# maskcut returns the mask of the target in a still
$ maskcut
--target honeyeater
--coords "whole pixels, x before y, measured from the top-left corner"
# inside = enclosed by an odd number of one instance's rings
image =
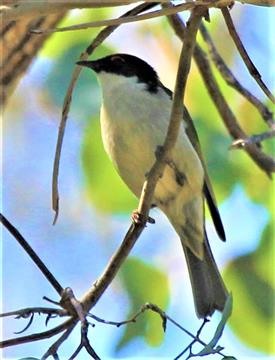
[[[167,131],[171,112],[173,93],[162,84],[155,70],[147,63],[138,57],[127,54],[114,54],[92,61],[78,61],[78,65],[87,67],[95,71],[102,89],[102,102],[100,118],[103,142],[105,149],[122,179],[132,192],[139,198],[147,174],[155,161],[157,152],[163,145]],[[158,181],[154,193],[152,206],[157,206],[166,215],[179,237],[183,248],[188,267],[197,315],[203,318],[211,315],[216,309],[222,311],[228,294],[211,251],[205,228],[204,203],[206,199],[217,233],[221,239],[225,240],[224,230],[202,156],[197,134],[187,109],[183,106],[183,117],[180,127],[178,137],[162,176]]]

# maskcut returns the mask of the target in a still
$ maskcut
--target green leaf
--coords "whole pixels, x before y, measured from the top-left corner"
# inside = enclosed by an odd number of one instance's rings
[[[82,161],[84,173],[86,191],[89,199],[96,208],[101,211],[107,213],[121,213],[129,212],[135,208],[137,204],[137,200],[120,178],[104,150],[101,137],[99,118],[91,119],[85,131],[82,147]]]
[[[273,240],[274,233],[270,224],[264,232],[260,246],[252,253],[233,260],[227,267],[224,273],[225,281],[232,291],[234,299],[234,304],[232,316],[229,321],[229,324],[240,338],[251,347],[269,354],[275,354],[275,344],[274,340],[275,332],[275,315],[274,300],[275,296],[274,269],[274,249]]]
[[[147,264],[139,259],[131,257],[127,260],[120,273],[121,277],[126,289],[127,289],[130,301],[130,310],[128,316],[131,317],[141,308],[141,306],[148,302],[155,304],[163,310],[167,308],[169,301],[169,287],[167,275],[151,265]],[[162,342],[164,335],[162,324],[162,320],[159,315],[148,310],[138,318],[136,323],[131,323],[126,326],[125,331],[117,346],[116,350],[119,350],[133,339],[137,337],[143,337],[147,343],[153,346],[157,346]]]

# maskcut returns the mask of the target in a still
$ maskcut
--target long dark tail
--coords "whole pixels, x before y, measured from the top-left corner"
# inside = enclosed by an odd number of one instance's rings
[[[186,246],[183,246],[188,267],[192,288],[194,300],[197,316],[200,318],[204,318],[211,315],[216,310],[223,311],[228,294],[228,293],[214,259],[206,234],[205,233],[204,252],[204,256],[203,260],[198,259]]]

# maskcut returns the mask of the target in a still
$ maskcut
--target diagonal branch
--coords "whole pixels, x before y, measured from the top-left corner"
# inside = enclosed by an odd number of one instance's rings
[[[78,321],[78,319],[70,318],[61,324],[49,330],[24,336],[21,337],[8,339],[0,342],[0,348],[3,348],[12,346],[31,342],[38,341],[52,337],[70,328],[75,326]]]
[[[138,211],[145,220],[131,225],[121,245],[111,259],[104,272],[90,290],[86,293],[82,299],[83,308],[88,312],[96,303],[106,289],[110,284],[124,261],[130,252],[141,233],[145,227],[152,201],[154,190],[158,180],[162,174],[171,151],[176,141],[180,124],[182,119],[183,106],[182,101],[184,93],[196,38],[197,31],[206,8],[202,7],[196,7],[190,16],[189,25],[186,31],[186,37],[182,47],[179,63],[176,83],[171,114],[170,121],[162,152],[153,165],[143,186],[139,204]]]
[[[3,225],[14,237],[17,241],[23,248],[31,258],[43,274],[58,293],[61,297],[64,290],[63,288],[54,276],[49,270],[47,267],[38,256],[28,243],[15,227],[0,213],[0,221]]]
[[[275,99],[274,97],[268,88],[263,81],[261,77],[261,75],[253,63],[248,54],[236,30],[233,22],[228,8],[224,6],[221,10],[225,21],[229,32],[239,52],[239,53],[243,60],[249,72],[269,99],[274,103],[275,103]]]
[[[56,148],[53,168],[52,183],[52,207],[55,212],[55,215],[53,223],[55,224],[59,213],[59,202],[58,181],[61,152],[65,130],[67,120],[70,108],[72,98],[72,94],[77,80],[81,71],[81,66],[76,66],[73,72],[71,80],[69,85],[64,99],[62,113],[62,117],[60,122],[57,143]],[[101,43],[118,27],[118,25],[114,25],[105,28],[99,33],[93,41],[81,55],[79,60],[86,60]],[[121,17],[123,17],[136,14],[149,9],[158,3],[153,3],[151,4],[142,4],[127,12]]]
[[[232,2],[229,0],[194,0],[196,1],[179,4],[172,7],[165,8],[158,10],[154,11],[141,15],[131,15],[123,17],[90,22],[68,26],[62,28],[48,29],[44,30],[38,29],[33,29],[32,33],[36,34],[40,34],[58,32],[62,32],[76,30],[82,30],[87,29],[93,27],[97,27],[114,25],[118,25],[151,19],[163,16],[171,15],[182,11],[191,10],[198,6],[219,7],[226,6]]]
[[[241,148],[250,143],[259,144],[263,141],[271,138],[275,137],[275,128],[274,130],[270,130],[270,131],[255,135],[253,135],[247,138],[242,139],[238,139],[233,142],[231,146],[231,148]]]
[[[58,357],[57,352],[62,343],[67,339],[73,330],[75,325],[74,323],[73,325],[69,326],[59,338],[53,343],[42,357],[41,360],[46,360],[49,356],[53,356],[54,359],[57,355]]]
[[[200,46],[197,44],[194,50],[194,58],[207,89],[225,125],[233,139],[247,138],[247,135],[240,126],[234,114],[225,99],[213,74],[208,60],[206,55]],[[247,144],[244,149],[250,156],[253,161],[269,176],[273,172],[275,172],[275,160],[270,156],[261,151],[257,145],[253,144]],[[185,41],[186,26],[178,15],[168,16],[168,19],[175,31],[178,37],[183,41]]]
[[[219,71],[226,82],[235,89],[247,99],[259,112],[262,117],[265,121],[271,128],[275,128],[275,123],[273,118],[273,114],[268,108],[265,104],[264,104],[241,84],[234,75],[221,56],[218,51],[206,27],[202,23],[200,27],[200,32],[203,38],[207,45],[210,56]]]

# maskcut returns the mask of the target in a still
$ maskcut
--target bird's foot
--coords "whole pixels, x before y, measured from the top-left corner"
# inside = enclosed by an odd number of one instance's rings
[[[154,224],[155,222],[155,221],[152,217],[148,216],[147,218],[142,214],[140,213],[136,210],[135,209],[132,213],[131,218],[134,223],[139,224],[143,224],[149,222],[147,223]]]

